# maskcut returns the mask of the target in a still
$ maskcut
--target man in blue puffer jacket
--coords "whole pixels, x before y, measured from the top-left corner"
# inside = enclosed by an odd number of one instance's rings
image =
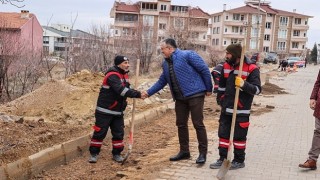
[[[161,50],[165,58],[162,65],[163,71],[158,80],[147,92],[144,92],[146,96],[150,96],[156,93],[168,84],[171,90],[172,96],[175,101],[176,123],[178,130],[178,134],[180,146],[180,150],[178,154],[170,158],[170,161],[177,161],[190,158],[189,144],[188,121],[189,114],[190,112],[193,125],[196,130],[198,140],[199,156],[196,161],[197,164],[201,164],[205,163],[208,143],[206,129],[203,120],[203,115],[204,97],[211,95],[213,86],[210,72],[208,66],[200,56],[196,52],[188,50],[179,50],[174,39],[168,38],[161,43]]]

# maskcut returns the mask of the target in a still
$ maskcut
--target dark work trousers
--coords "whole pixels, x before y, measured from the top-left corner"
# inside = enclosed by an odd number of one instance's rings
[[[96,120],[94,128],[94,132],[91,141],[90,145],[89,150],[91,154],[99,154],[102,144],[103,140],[106,136],[109,128],[110,126],[112,137],[112,146],[113,144],[112,154],[119,154],[123,151],[124,147],[123,141],[124,133],[124,120],[123,116],[117,116],[105,114],[97,112],[96,111],[95,116]]]
[[[176,120],[176,125],[178,128],[178,134],[180,146],[180,151],[189,152],[189,138],[188,123],[189,113],[191,113],[191,117],[193,125],[196,131],[198,141],[198,145],[199,153],[207,154],[207,149],[208,143],[206,130],[205,126],[203,122],[203,112],[204,100],[204,96],[198,96],[200,97],[195,97],[185,100],[176,100],[175,104]]]
[[[244,162],[245,158],[246,139],[248,131],[249,123],[249,116],[237,116],[235,125],[233,142],[234,152],[234,161],[241,163]],[[229,139],[231,127],[232,119],[232,115],[226,115],[223,111],[220,115],[219,124],[218,134],[219,138],[219,151],[220,159],[222,160],[227,158],[228,149],[229,145]]]

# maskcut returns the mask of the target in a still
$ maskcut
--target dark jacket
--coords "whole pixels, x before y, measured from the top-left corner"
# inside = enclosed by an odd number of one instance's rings
[[[320,95],[320,70],[318,73],[317,79],[315,83],[311,94],[310,99],[312,99],[316,100],[316,104],[315,109],[313,115],[315,117],[319,119],[320,119],[320,97],[319,99]]]
[[[176,49],[172,54],[171,59],[173,63],[173,69],[177,80],[177,84],[180,88],[183,97],[187,97],[203,92],[212,92],[212,81],[209,69],[207,65],[204,61],[198,54],[193,51]],[[164,88],[168,83],[172,93],[172,86],[170,78],[169,67],[168,62],[164,60],[162,66],[163,71],[158,80],[147,92],[150,96],[154,94],[163,88]]]
[[[239,99],[237,109],[237,115],[242,116],[249,116],[250,114],[251,107],[254,96],[260,93],[261,89],[260,72],[258,67],[249,60],[246,57],[243,65],[242,78],[244,81],[244,85],[241,89],[239,95]],[[238,75],[239,65],[234,67],[226,62],[223,66],[222,75],[219,82],[219,86],[217,96],[217,100],[218,104],[220,104],[222,108],[222,112],[232,115],[236,89],[235,86],[235,77]]]
[[[102,84],[98,98],[97,103],[96,111],[102,113],[114,115],[123,115],[123,111],[124,111],[127,105],[127,100],[126,102],[127,97],[135,98],[139,98],[141,97],[141,93],[140,92],[133,89],[130,89],[130,85],[128,75],[125,71],[121,69],[116,66],[112,67],[107,71]]]

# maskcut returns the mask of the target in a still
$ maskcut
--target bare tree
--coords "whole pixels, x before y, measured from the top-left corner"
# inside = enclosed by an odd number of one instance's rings
[[[9,4],[17,7],[20,8],[24,7],[26,5],[17,5],[23,2],[25,1],[23,0],[0,0],[1,3],[4,4]]]
[[[0,45],[1,49],[0,56],[0,102],[9,101],[33,90],[38,81],[42,71],[42,69],[39,65],[41,61],[40,54],[33,50],[28,44],[21,41],[19,31],[8,28],[10,24],[4,19],[0,19]]]

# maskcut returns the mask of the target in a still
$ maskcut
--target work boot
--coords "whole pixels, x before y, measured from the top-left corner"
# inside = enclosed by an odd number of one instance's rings
[[[98,155],[96,154],[92,155],[91,156],[88,161],[90,162],[88,163],[96,163],[98,159]]]
[[[211,166],[208,166],[212,169],[218,169],[222,166],[223,162],[223,160],[218,159],[217,161],[209,165]]]
[[[230,170],[236,170],[234,169],[244,168],[245,167],[245,163],[244,162],[240,163],[235,161],[232,161],[231,164]]]
[[[299,167],[302,168],[306,168],[312,170],[316,170],[317,168],[316,161],[311,159],[308,159],[305,163],[301,164],[299,164]]]
[[[119,163],[123,163],[121,162],[125,159],[119,154],[115,154],[114,156],[113,154],[113,160]]]
[[[171,156],[169,160],[172,161],[178,161],[184,159],[189,159],[190,157],[190,152],[186,152],[180,151],[178,154],[172,157]]]
[[[206,161],[206,154],[200,153],[198,158],[196,160],[196,164],[204,164]]]

